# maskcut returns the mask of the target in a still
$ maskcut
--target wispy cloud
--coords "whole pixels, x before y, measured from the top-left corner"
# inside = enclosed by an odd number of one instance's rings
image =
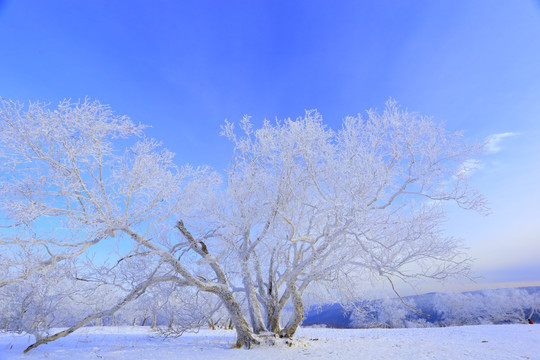
[[[509,132],[505,132],[507,133],[502,133],[489,135],[486,139],[486,143],[485,148],[488,154],[492,154],[501,151],[502,147],[501,148],[501,143],[504,138],[510,137],[518,135],[517,133]]]
[[[476,159],[469,159],[465,161],[459,166],[459,167],[455,175],[455,176],[460,177],[464,177],[464,176],[468,177],[473,175],[472,174],[478,170],[482,169],[483,166],[482,162]]]

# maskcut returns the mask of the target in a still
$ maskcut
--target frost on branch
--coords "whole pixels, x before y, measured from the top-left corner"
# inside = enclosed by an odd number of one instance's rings
[[[356,286],[359,278],[401,279],[406,281],[421,277],[441,279],[466,273],[471,263],[456,240],[442,236],[445,202],[453,201],[463,208],[485,212],[485,202],[468,184],[463,165],[479,153],[480,145],[466,145],[460,133],[449,133],[428,118],[402,110],[391,100],[381,114],[370,110],[365,117],[346,117],[340,129],[328,129],[318,111],[309,111],[297,120],[265,121],[259,129],[245,116],[237,131],[232,123],[224,123],[222,134],[230,140],[234,148],[228,172],[222,177],[205,167],[176,166],[173,155],[154,140],[144,138],[143,127],[115,114],[101,104],[87,100],[78,103],[62,102],[55,111],[42,104],[30,104],[28,108],[3,100],[0,115],[0,211],[3,230],[0,240],[3,267],[0,272],[0,288],[26,280],[35,274],[50,274],[60,263],[93,254],[96,246],[109,249],[107,261],[90,261],[74,278],[94,287],[110,286],[116,289],[110,302],[99,311],[81,317],[72,329],[101,315],[113,316],[145,293],[160,293],[160,305],[184,292],[202,294],[211,308],[220,304],[237,332],[237,347],[250,347],[261,342],[260,333],[292,338],[302,320],[305,294],[324,290],[343,294]],[[53,335],[40,339],[42,344],[58,337]],[[202,308],[200,320],[213,310]],[[117,146],[130,143],[124,151]]]

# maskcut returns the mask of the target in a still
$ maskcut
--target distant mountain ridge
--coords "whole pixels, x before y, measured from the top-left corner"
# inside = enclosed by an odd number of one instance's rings
[[[429,316],[423,316],[404,306],[399,299],[380,299],[356,302],[353,306],[345,308],[338,303],[310,307],[303,322],[303,326],[324,326],[332,328],[400,327],[444,326],[457,325],[471,325],[483,323],[516,323],[525,322],[529,317],[536,323],[540,324],[540,286],[531,287],[506,288],[450,293],[432,293],[403,297],[406,303],[411,304],[420,312]]]

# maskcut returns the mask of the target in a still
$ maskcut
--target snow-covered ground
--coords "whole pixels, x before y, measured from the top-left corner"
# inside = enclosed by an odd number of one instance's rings
[[[286,359],[313,358],[346,360],[351,359],[469,359],[512,360],[523,359],[540,360],[540,325],[495,325],[410,329],[359,329],[349,330],[310,328],[299,329],[296,343],[291,347],[284,344],[279,346],[264,346],[249,350],[230,349],[235,336],[234,331],[218,330],[202,330],[197,334],[187,333],[179,338],[162,339],[154,336],[148,328],[136,327],[100,327],[84,328],[69,336],[33,350],[27,354],[22,354],[23,349],[31,343],[31,338],[27,335],[0,333],[0,360],[19,359],[74,359],[78,360],[95,359],[150,359],[154,360],[183,359],[213,360],[224,359]]]

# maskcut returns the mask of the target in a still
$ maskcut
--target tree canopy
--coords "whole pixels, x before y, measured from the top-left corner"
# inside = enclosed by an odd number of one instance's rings
[[[444,204],[450,201],[465,209],[485,212],[485,200],[468,185],[467,161],[481,152],[481,144],[467,144],[460,133],[450,133],[431,119],[402,109],[390,99],[383,112],[369,111],[366,117],[346,117],[340,129],[328,129],[318,111],[308,111],[297,120],[265,121],[258,129],[247,116],[237,126],[226,121],[221,130],[234,147],[228,172],[222,175],[205,166],[175,165],[172,153],[144,135],[144,127],[112,112],[109,107],[88,99],[78,102],[63,101],[55,110],[40,102],[27,106],[2,99],[0,107],[0,258],[0,291],[38,276],[46,277],[62,264],[71,264],[62,276],[70,281],[112,285],[118,290],[109,308],[94,312],[81,312],[79,321],[60,334],[36,331],[36,343],[28,349],[68,334],[96,318],[111,315],[149,289],[165,284],[175,284],[168,294],[194,291],[208,294],[214,301],[203,306],[224,308],[237,332],[237,347],[249,347],[261,341],[261,334],[270,332],[280,337],[292,337],[304,317],[303,298],[307,290],[331,289],[344,292],[359,285],[357,280],[366,276],[386,279],[393,288],[393,279],[407,280],[422,277],[438,279],[467,273],[471,263],[457,240],[443,236]],[[114,258],[101,263],[81,260],[96,247],[108,249]],[[283,318],[284,309],[292,309],[288,320]]]

